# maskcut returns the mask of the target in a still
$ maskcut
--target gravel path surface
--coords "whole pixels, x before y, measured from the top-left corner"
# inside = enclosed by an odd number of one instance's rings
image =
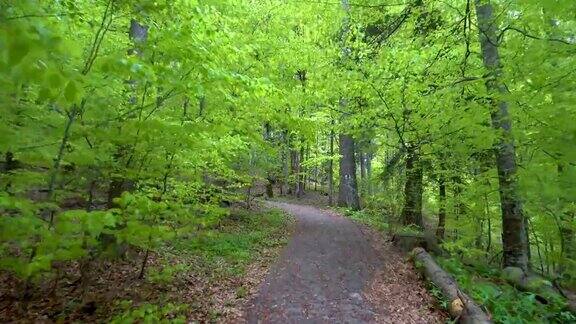
[[[270,207],[283,209],[296,217],[297,223],[290,242],[282,253],[278,262],[272,268],[256,296],[247,308],[246,318],[249,323],[427,323],[442,322],[444,315],[433,308],[434,300],[426,291],[412,269],[399,254],[367,229],[333,212],[321,210],[314,207],[286,203],[268,202]]]

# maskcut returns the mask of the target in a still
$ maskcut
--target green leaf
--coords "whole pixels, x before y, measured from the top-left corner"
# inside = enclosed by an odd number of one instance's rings
[[[70,80],[64,90],[64,96],[67,101],[72,104],[77,102],[80,96],[80,90],[77,83],[73,80]]]

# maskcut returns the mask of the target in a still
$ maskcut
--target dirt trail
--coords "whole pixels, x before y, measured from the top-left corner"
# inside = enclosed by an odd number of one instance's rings
[[[430,323],[443,321],[443,315],[432,308],[433,298],[428,295],[412,270],[397,253],[365,228],[335,213],[308,206],[273,202],[269,206],[283,209],[296,217],[297,224],[291,240],[261,286],[257,297],[252,301],[247,310],[246,318],[249,323]]]

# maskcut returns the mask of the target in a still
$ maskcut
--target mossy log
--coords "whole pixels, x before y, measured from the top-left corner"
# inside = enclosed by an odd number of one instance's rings
[[[419,247],[423,249],[431,252],[436,255],[444,255],[447,253],[442,250],[437,241],[435,237],[429,233],[397,233],[392,236],[392,241],[396,247],[404,253],[408,253]]]
[[[413,259],[417,266],[422,269],[423,273],[427,279],[434,283],[442,292],[445,297],[450,301],[449,306],[449,312],[453,319],[457,319],[459,323],[476,324],[481,324],[492,323],[490,316],[468,296],[460,290],[458,285],[454,278],[437,264],[429,253],[426,252],[423,248],[417,247],[412,252]]]
[[[567,302],[568,309],[572,312],[576,313],[576,300],[571,295],[567,296],[559,289],[554,286],[552,282],[541,276],[532,272],[525,273],[522,269],[515,267],[507,267],[502,270],[503,277],[506,281],[518,289],[535,294],[537,300],[545,304],[549,303],[555,299],[567,299],[568,303]]]
[[[421,233],[397,233],[392,236],[392,241],[397,248],[403,252],[407,253],[413,250],[418,247],[426,249],[428,244],[423,234]]]

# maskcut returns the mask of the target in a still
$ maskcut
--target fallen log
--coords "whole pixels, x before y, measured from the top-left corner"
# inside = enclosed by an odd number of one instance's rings
[[[397,233],[392,236],[392,241],[396,247],[405,253],[408,253],[419,247],[425,250],[431,251],[434,255],[446,255],[446,253],[440,246],[435,236],[428,233]]]
[[[539,275],[532,272],[525,272],[521,269],[516,267],[505,267],[502,272],[503,278],[510,284],[519,290],[527,292],[533,293],[538,301],[544,304],[547,304],[551,302],[555,299],[566,299],[567,303],[567,309],[576,314],[576,301],[575,297],[562,291],[559,287],[554,286],[553,282]]]
[[[426,249],[428,244],[423,234],[419,233],[397,233],[392,236],[392,241],[396,247],[406,254],[418,247]]]
[[[442,292],[445,297],[450,301],[449,306],[449,314],[460,323],[473,324],[481,324],[492,323],[489,315],[467,295],[460,290],[457,283],[453,277],[439,266],[430,255],[424,249],[417,247],[412,252],[413,261],[423,270],[425,277],[436,285]]]

